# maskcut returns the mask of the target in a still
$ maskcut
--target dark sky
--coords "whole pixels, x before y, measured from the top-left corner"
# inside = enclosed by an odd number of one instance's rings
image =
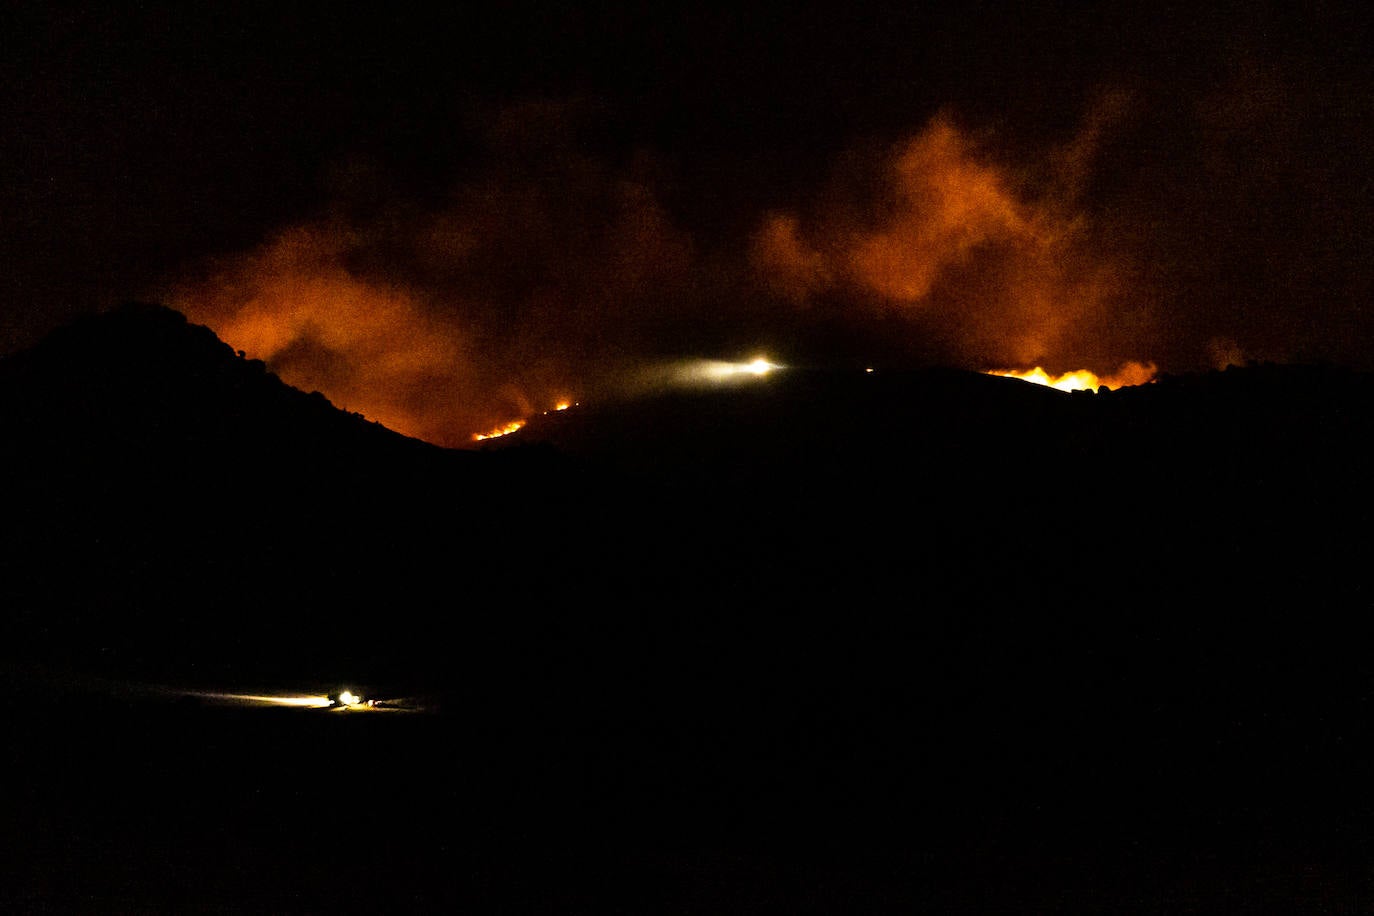
[[[276,367],[287,380],[409,431],[456,443],[476,424],[605,387],[639,361],[679,355],[732,356],[760,347],[792,361],[854,360],[1113,371],[1132,361],[1180,372],[1246,359],[1320,359],[1370,368],[1372,79],[1370,18],[1353,3],[1267,4],[813,4],[454,4],[433,13],[411,4],[112,4],[0,11],[0,353],[75,315],[133,296],[166,300]]]

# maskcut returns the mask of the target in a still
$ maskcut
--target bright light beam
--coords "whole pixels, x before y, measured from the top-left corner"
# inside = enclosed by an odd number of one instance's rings
[[[187,695],[207,700],[216,701],[234,705],[275,706],[302,708],[326,708],[334,704],[328,696],[253,695],[229,693],[187,691]]]
[[[678,383],[718,383],[736,380],[746,377],[761,377],[775,370],[785,368],[759,356],[751,361],[742,363],[710,360],[691,361],[681,365],[674,374]]]

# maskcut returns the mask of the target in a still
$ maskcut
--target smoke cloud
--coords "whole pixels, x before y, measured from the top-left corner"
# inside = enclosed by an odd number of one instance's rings
[[[506,112],[490,129],[491,162],[436,203],[378,199],[366,167],[344,170],[357,197],[343,198],[328,216],[278,232],[254,252],[209,263],[176,283],[169,294],[175,305],[300,388],[320,390],[334,402],[404,433],[454,447],[472,443],[472,435],[584,393],[597,379],[617,372],[681,313],[694,257],[691,240],[673,226],[651,187],[630,169],[617,170],[575,148],[576,106],[533,104]]]
[[[836,299],[853,309],[897,316],[906,335],[941,347],[941,360],[977,368],[1055,364],[1057,369],[1089,368],[1104,374],[1126,357],[1103,346],[1101,331],[1132,290],[1129,261],[1095,242],[1093,222],[1075,197],[1090,165],[1093,139],[1102,126],[1096,118],[1069,147],[1046,156],[1039,167],[1014,167],[998,160],[976,137],[958,127],[949,116],[937,117],[911,139],[853,162],[813,210],[776,212],[764,219],[752,242],[752,264],[775,293],[800,305]]]
[[[396,195],[362,162],[336,170],[339,198],[329,213],[277,232],[255,251],[205,264],[172,287],[173,304],[294,384],[410,435],[455,447],[471,443],[472,436],[565,400],[614,389],[652,360],[687,355],[740,358],[719,347],[791,346],[783,358],[825,359],[808,340],[808,328],[836,320],[860,329],[876,315],[896,316],[882,342],[865,330],[858,336],[890,352],[979,368],[1047,366],[1110,372],[1104,354],[1082,344],[1125,292],[1124,268],[1091,245],[1090,223],[1072,205],[1092,151],[1082,138],[1037,169],[1013,169],[947,117],[938,117],[908,140],[871,156],[850,156],[812,207],[760,215],[750,239],[705,247],[672,220],[656,184],[652,156],[616,162],[587,153],[578,132],[589,115],[584,104],[539,102],[504,110],[486,133],[487,156],[441,199],[422,203]]]

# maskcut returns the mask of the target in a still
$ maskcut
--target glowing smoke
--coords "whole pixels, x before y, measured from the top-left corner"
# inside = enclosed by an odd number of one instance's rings
[[[1093,139],[1101,129],[1097,120],[1039,170],[1012,170],[943,115],[911,139],[861,162],[857,175],[840,175],[839,188],[808,213],[776,212],[764,219],[753,240],[753,264],[775,293],[800,304],[839,299],[851,310],[896,314],[911,336],[945,342],[944,360],[977,368],[1008,365],[1027,367],[1052,360],[1056,365],[1108,369],[1101,340],[1093,337],[1130,290],[1127,263],[1095,243],[1092,223],[1073,196],[1090,161]]]
[[[267,362],[285,381],[408,434],[455,447],[470,444],[472,435],[575,397],[597,377],[618,372],[680,307],[692,257],[691,241],[673,227],[648,184],[577,151],[567,130],[577,114],[557,105],[531,105],[508,113],[491,128],[492,164],[437,203],[344,201],[330,215],[280,231],[253,252],[207,264],[173,284],[168,297],[193,320],[208,325],[231,345]]]
[[[575,105],[546,103],[515,107],[496,120],[489,133],[490,161],[437,201],[381,200],[365,172],[331,214],[277,232],[255,251],[206,265],[173,286],[172,303],[303,390],[320,390],[337,405],[430,441],[457,447],[567,400],[599,392],[624,393],[651,368],[683,355],[722,356],[780,341],[804,351],[806,329],[820,316],[854,327],[882,318],[881,332],[862,338],[899,355],[977,369],[1036,366],[1112,373],[1126,360],[1152,358],[1120,347],[1130,285],[1128,262],[1095,242],[1092,220],[1075,205],[1104,120],[1092,117],[1071,144],[1014,169],[948,117],[938,117],[908,140],[868,157],[853,157],[815,205],[760,216],[748,245],[727,238],[705,247],[676,225],[661,200],[652,169],[640,161],[614,166],[581,150],[575,131],[584,113]],[[822,351],[831,341],[821,332],[811,348]],[[778,353],[816,359],[825,353]]]

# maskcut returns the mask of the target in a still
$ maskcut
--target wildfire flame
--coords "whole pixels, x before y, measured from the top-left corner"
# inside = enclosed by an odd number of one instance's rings
[[[508,435],[517,431],[527,424],[527,419],[516,419],[483,433],[472,434],[472,441],[476,442]],[[578,402],[566,398],[558,400],[550,410],[541,411],[544,416],[552,412],[562,412],[576,406]]]
[[[486,433],[473,434],[473,440],[478,441],[505,436],[522,428],[526,425],[526,421],[522,420],[514,420]]]
[[[1029,370],[1002,369],[988,371],[990,375],[1015,378],[1065,391],[1106,389],[1111,390],[1122,387],[1147,384],[1153,380],[1157,371],[1156,365],[1131,362],[1125,365],[1115,373],[1107,376],[1099,376],[1088,370],[1076,370],[1053,376],[1038,366]]]

